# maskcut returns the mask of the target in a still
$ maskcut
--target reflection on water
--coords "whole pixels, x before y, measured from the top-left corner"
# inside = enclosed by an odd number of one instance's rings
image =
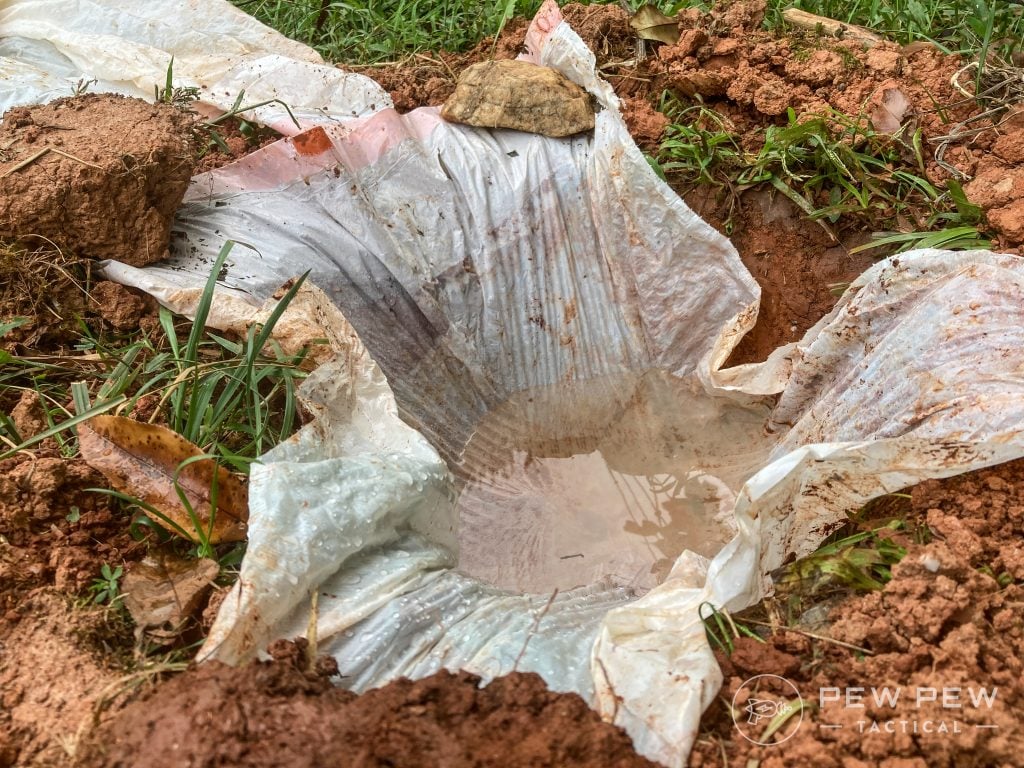
[[[770,446],[763,429],[768,410],[712,399],[665,373],[649,372],[642,375],[626,375],[520,392],[480,422],[455,471],[458,486],[460,569],[497,586],[517,591],[540,592],[571,588],[609,576],[618,583],[646,590],[664,579],[681,551],[688,550],[712,557],[733,534],[731,511],[737,490],[762,461]]]

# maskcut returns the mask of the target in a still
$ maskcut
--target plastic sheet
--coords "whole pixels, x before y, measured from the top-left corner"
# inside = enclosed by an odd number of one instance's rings
[[[639,751],[668,765],[682,765],[721,680],[698,614],[703,602],[740,610],[771,588],[766,574],[790,556],[809,553],[843,518],[867,500],[923,479],[950,475],[1024,456],[1024,318],[1021,261],[1006,255],[921,251],[882,262],[853,283],[830,316],[763,364],[722,369],[728,355],[756,319],[759,289],[728,242],[692,213],[653,173],[624,126],[613,91],[595,73],[593,56],[548,2],[530,27],[527,58],[559,69],[593,94],[601,106],[593,134],[559,140],[445,124],[432,107],[401,116],[377,101],[357,120],[329,121],[195,180],[178,218],[172,262],[140,270],[108,263],[105,275],[148,291],[176,310],[187,312],[224,240],[237,239],[211,323],[224,326],[242,322],[286,280],[307,269],[319,290],[306,292],[299,314],[327,337],[337,356],[314,373],[304,391],[318,419],[264,457],[251,476],[250,549],[200,656],[238,663],[255,655],[272,639],[305,634],[313,591],[317,592],[319,648],[336,656],[347,686],[359,690],[445,668],[465,668],[489,678],[515,669],[538,672],[557,690],[577,691],[630,733]],[[670,502],[698,510],[725,544],[711,552],[675,551],[663,573],[654,567],[676,546],[653,517],[610,531],[631,555],[616,559],[540,492],[490,526],[466,511],[464,468],[469,445],[482,441],[509,463],[503,434],[571,432],[587,446],[643,407],[655,435],[676,434],[675,457],[685,454],[692,471],[674,477]],[[631,465],[629,451],[599,450],[616,474],[660,494],[665,482]],[[89,58],[87,42],[68,32],[62,39],[16,27],[34,43],[56,46],[74,65]],[[292,58],[303,72],[311,58],[262,31],[253,45]],[[27,10],[45,4],[17,1],[0,12],[0,32]],[[227,6],[203,2],[186,28],[197,29]],[[538,578],[548,589],[498,589],[493,581]],[[308,116],[315,105],[299,90],[285,99]],[[203,44],[208,52],[234,31],[220,25]],[[145,42],[176,54],[181,40]],[[483,572],[503,554],[510,568]],[[238,71],[228,54],[219,67]]]

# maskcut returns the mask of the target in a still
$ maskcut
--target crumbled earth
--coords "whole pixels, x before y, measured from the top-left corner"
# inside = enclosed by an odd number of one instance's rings
[[[281,138],[274,130],[242,121],[236,118],[230,118],[200,133],[200,156],[193,173],[197,174],[217,169],[251,153]]]
[[[103,481],[81,461],[65,458],[52,437],[32,450],[0,461],[0,766],[11,766],[102,765],[651,765],[634,754],[624,733],[601,722],[578,696],[550,693],[535,675],[514,674],[480,690],[473,675],[442,673],[418,682],[400,681],[357,698],[331,684],[329,666],[307,675],[294,646],[276,648],[277,660],[236,670],[214,664],[195,668],[127,701],[133,634],[122,611],[87,607],[89,586],[103,563],[132,567],[150,548],[129,535],[129,520],[102,496],[84,490]],[[1019,462],[912,489],[912,514],[934,532],[929,542],[901,541],[910,550],[883,591],[839,600],[816,639],[798,627],[769,636],[766,643],[740,638],[731,656],[719,655],[727,682],[706,715],[690,765],[819,765],[839,768],[1018,765],[1024,745],[1018,726],[1024,688],[1024,630],[1020,619],[1024,578],[1024,464]],[[562,14],[597,55],[599,65],[622,99],[624,119],[642,149],[656,151],[669,120],[656,109],[664,89],[705,103],[728,119],[745,149],[756,149],[764,126],[786,124],[788,108],[808,113],[832,108],[882,127],[902,124],[923,130],[926,175],[937,185],[959,172],[968,197],[983,208],[1000,250],[1024,252],[1024,114],[1001,113],[937,152],[936,140],[979,111],[951,83],[962,62],[927,45],[872,47],[794,31],[781,38],[759,28],[764,3],[744,0],[679,13],[681,39],[673,46],[650,44],[641,62],[626,11],[616,5],[566,5]],[[218,129],[229,149],[208,151],[195,169],[192,118],[176,109],[110,96],[89,96],[9,112],[0,128],[0,173],[9,172],[0,196],[0,240],[23,239],[0,249],[0,320],[23,315],[30,321],[0,339],[0,348],[22,354],[61,355],[81,322],[117,335],[154,322],[152,301],[118,285],[91,280],[88,258],[113,258],[136,264],[158,259],[166,252],[169,222],[191,174],[226,163],[273,138],[247,134],[236,120]],[[755,189],[732,199],[707,188],[681,190],[690,206],[731,238],[763,290],[759,321],[729,362],[752,362],[799,336],[830,309],[846,284],[872,263],[870,255],[848,253],[868,232],[832,232],[802,217],[784,197]],[[784,676],[813,704],[823,689],[886,686],[910,689],[895,706],[846,707],[831,701],[778,731],[785,743],[759,747],[741,737],[725,705],[737,693],[781,699],[786,687],[744,688],[744,680],[765,672]],[[422,53],[396,66],[360,68],[388,88],[400,112],[447,100],[462,69],[479,60],[515,58],[522,50],[528,20],[511,19],[498,41],[486,40],[467,54]],[[25,438],[48,426],[35,394],[0,390],[0,408]],[[913,691],[999,687],[991,707],[941,708],[941,700],[916,703]],[[861,732],[872,723],[925,721],[959,722],[958,734]],[[74,216],[63,216],[48,196],[61,187],[73,202]],[[145,420],[154,414],[157,397],[146,396],[131,415]],[[202,614],[207,629],[226,590],[219,588]]]
[[[992,130],[990,138],[994,137],[990,152],[973,159],[972,168],[973,178],[965,184],[964,189],[970,200],[985,209],[987,221],[1000,236],[1001,245],[1006,249],[1012,249],[1024,254],[1021,245],[1024,241],[1024,132],[1024,113],[1019,106],[1012,109],[998,128]]]
[[[70,765],[80,736],[91,728],[94,715],[103,707],[119,703],[129,687],[123,682],[131,652],[130,630],[126,632],[123,616],[114,609],[88,607],[52,589],[41,589],[20,603],[19,613],[22,617],[6,630],[0,629],[0,753],[0,767],[53,768]]]
[[[320,675],[301,671],[303,656],[278,643],[274,662],[256,662],[237,670],[214,661],[189,670],[136,700],[90,735],[79,764],[88,768],[159,768],[233,766],[244,768],[263,766],[404,766],[443,765],[451,768],[489,766],[528,767],[559,766],[645,768],[655,765],[636,755],[625,732],[604,722],[576,695],[551,693],[537,674],[515,672],[480,688],[480,678],[465,672],[442,672],[415,682],[404,679],[358,696],[334,686],[323,674],[337,671],[322,665]]]
[[[911,490],[911,516],[924,520],[933,535],[927,543],[907,542],[907,556],[893,568],[893,578],[883,590],[847,598],[833,608],[827,635],[837,642],[822,642],[796,631],[782,631],[761,643],[745,637],[737,641],[733,656],[718,655],[726,680],[718,701],[705,713],[701,736],[690,759],[690,766],[710,766],[746,764],[755,760],[763,768],[811,764],[825,768],[948,768],[1019,765],[1024,746],[1019,714],[1024,704],[1024,622],[1020,609],[1024,602],[1024,460],[944,480],[924,482]],[[759,747],[743,738],[725,707],[747,679],[759,674],[776,674],[795,684],[805,702],[812,704],[797,728],[795,719],[775,737],[785,742]],[[895,702],[871,693],[887,686],[901,691]],[[765,699],[787,695],[786,691],[765,688],[752,695]],[[993,694],[991,707],[980,698],[983,689]],[[849,707],[844,697],[848,688],[854,693]]]
[[[104,486],[104,479],[81,460],[61,458],[55,445],[44,442],[31,456],[24,452],[0,461],[0,529],[5,539],[0,554],[0,637],[4,622],[17,623],[21,615],[19,607],[21,596],[38,587],[51,585],[70,594],[80,593],[98,574],[100,564],[121,562],[143,546],[127,534],[129,519],[114,510],[107,497],[85,489]],[[19,423],[39,418],[23,407],[25,399],[12,414]]]
[[[0,241],[23,241],[33,247],[47,241],[68,256],[119,260],[132,265],[143,265],[166,258],[171,221],[191,178],[195,160],[192,114],[172,106],[107,94],[88,94],[56,100],[45,105],[13,108],[5,114],[0,129],[0,172],[5,179],[0,191]]]

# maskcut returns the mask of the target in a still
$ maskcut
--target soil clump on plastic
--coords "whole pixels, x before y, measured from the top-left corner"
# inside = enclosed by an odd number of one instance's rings
[[[480,688],[480,678],[465,672],[442,672],[414,682],[404,679],[357,696],[333,685],[327,677],[337,668],[326,663],[318,673],[304,671],[304,646],[278,642],[272,647],[275,661],[253,663],[237,669],[213,662],[186,671],[129,704],[116,718],[90,734],[80,765],[90,768],[205,766],[411,766],[415,765],[540,767],[559,766],[646,768],[654,764],[636,755],[623,730],[603,722],[578,695],[551,693],[536,673],[512,673]]]

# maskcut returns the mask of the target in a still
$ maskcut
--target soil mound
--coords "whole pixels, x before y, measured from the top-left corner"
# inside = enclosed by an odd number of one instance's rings
[[[300,671],[300,656],[293,644],[277,643],[273,650],[278,658],[236,669],[215,662],[196,667],[170,680],[122,710],[115,720],[92,735],[80,764],[92,768],[235,766],[241,768],[264,766],[406,766],[443,765],[452,768],[479,766],[527,767],[560,766],[647,768],[655,765],[635,754],[625,732],[602,721],[578,695],[552,693],[535,673],[514,673],[480,688],[480,678],[470,674],[442,672],[415,682],[403,679],[359,696],[336,687],[325,677]]]
[[[756,674],[777,674],[790,680],[813,708],[804,711],[804,721],[786,742],[759,747],[739,737],[732,719],[720,702],[705,712],[705,733],[691,757],[691,766],[721,765],[723,749],[730,765],[760,760],[762,768],[809,764],[827,768],[890,766],[952,768],[1019,765],[1024,745],[1019,713],[1024,703],[1024,626],[1019,608],[1024,602],[1024,460],[977,472],[920,484],[910,491],[912,511],[933,532],[927,543],[908,543],[906,557],[893,568],[893,578],[883,590],[845,599],[832,610],[828,636],[853,648],[791,632],[774,635],[763,644],[751,639],[738,640],[735,654],[720,657],[726,680],[719,700],[730,701],[745,680]],[[863,706],[848,706],[845,691],[863,688]],[[828,691],[840,691],[838,702]],[[872,691],[886,689],[877,699]]]
[[[0,125],[0,173],[4,180],[0,193],[0,240],[32,242],[46,239],[66,254],[97,259],[116,259],[132,265],[145,265],[167,257],[171,220],[181,201],[196,164],[191,114],[172,106],[113,95],[90,94],[57,100],[41,106],[9,109]]]

